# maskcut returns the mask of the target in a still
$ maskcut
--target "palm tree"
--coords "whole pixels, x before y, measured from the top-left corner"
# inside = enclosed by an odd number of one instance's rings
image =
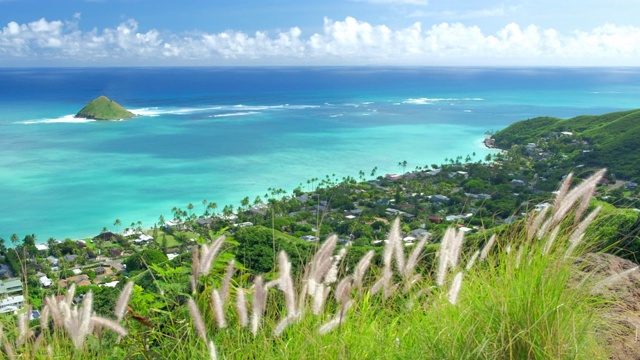
[[[206,209],[207,201],[208,200],[204,199],[202,201],[203,208],[203,212],[206,217],[207,213],[206,215]]]
[[[190,216],[193,209],[194,209],[194,205],[191,203],[189,203],[187,207],[189,211],[189,216]]]
[[[162,227],[163,226],[165,225],[165,219],[163,215],[160,215],[158,221],[158,226]]]
[[[215,209],[219,208],[218,207],[217,203],[215,202],[209,202],[209,205],[208,203],[207,208],[211,210],[212,214],[214,213]]]
[[[14,246],[15,247],[20,240],[19,239],[18,235],[14,233],[11,236],[10,240],[11,242]]]
[[[116,228],[116,232],[119,232],[119,228],[122,224],[120,219],[116,219],[114,223],[114,225]]]
[[[250,201],[249,197],[247,196],[241,200],[241,205],[243,209],[247,210],[249,209]]]

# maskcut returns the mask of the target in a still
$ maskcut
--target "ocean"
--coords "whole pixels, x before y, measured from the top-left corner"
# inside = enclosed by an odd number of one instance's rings
[[[203,212],[202,199],[218,203],[218,211],[228,204],[237,206],[244,197],[264,196],[270,188],[309,190],[308,179],[351,176],[357,178],[361,170],[370,178],[372,169],[377,167],[376,176],[403,171],[398,162],[407,161],[406,171],[460,156],[481,160],[492,151],[481,146],[486,131],[497,131],[516,121],[539,116],[571,117],[583,114],[597,114],[640,107],[640,68],[437,68],[290,67],[240,68],[0,68],[0,227],[0,236],[8,241],[11,234],[36,234],[40,243],[51,237],[76,239],[98,235],[104,227],[115,230],[114,221],[120,218],[123,228],[140,221],[143,227],[151,227],[161,215],[171,219],[173,206],[186,210],[190,202],[198,214]],[[103,94],[140,116],[130,120],[107,122],[72,118],[87,103]]]

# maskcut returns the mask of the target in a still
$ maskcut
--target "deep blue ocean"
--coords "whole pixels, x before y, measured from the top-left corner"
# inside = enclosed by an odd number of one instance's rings
[[[480,144],[486,131],[497,131],[516,121],[539,116],[568,117],[640,108],[640,69],[604,68],[286,68],[0,68],[0,238],[35,233],[41,243],[50,237],[74,239],[98,234],[105,227],[115,231],[114,221],[119,218],[125,226],[140,221],[149,228],[163,215],[168,219],[174,206],[184,209],[192,202],[198,214],[203,211],[202,200],[237,206],[242,198],[264,196],[268,188],[281,188],[290,191],[299,186],[308,191],[307,179],[328,175],[357,177],[361,169],[369,178],[372,168],[378,167],[377,175],[399,172],[398,162],[407,160],[407,170],[459,156],[483,159],[489,151]],[[72,118],[87,102],[103,94],[141,116],[127,121],[103,122]]]

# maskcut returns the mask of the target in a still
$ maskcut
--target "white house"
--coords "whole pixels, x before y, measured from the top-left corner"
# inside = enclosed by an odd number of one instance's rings
[[[4,299],[0,300],[0,313],[5,313],[15,311],[21,309],[24,303],[24,296],[22,295],[17,295],[19,296],[8,297]]]
[[[52,285],[52,281],[53,280],[49,279],[46,275],[39,278],[39,281],[42,287],[48,287]]]
[[[49,248],[47,244],[36,244],[35,246],[38,251],[47,251]]]

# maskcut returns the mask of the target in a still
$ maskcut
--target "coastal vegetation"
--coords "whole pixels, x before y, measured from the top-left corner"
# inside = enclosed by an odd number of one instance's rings
[[[198,358],[386,358],[446,358],[469,359],[522,358],[604,358],[606,349],[597,336],[611,331],[604,319],[610,310],[601,291],[611,279],[592,278],[575,262],[596,246],[599,240],[584,233],[601,209],[591,205],[591,196],[604,172],[598,172],[571,188],[572,176],[566,179],[552,205],[544,211],[530,213],[521,227],[509,227],[483,238],[480,243],[466,241],[464,231],[449,227],[440,239],[424,236],[409,248],[402,242],[400,217],[393,220],[381,255],[369,250],[360,257],[354,267],[343,261],[350,248],[338,246],[338,236],[332,235],[294,270],[295,253],[279,252],[276,265],[266,273],[257,273],[243,266],[238,256],[224,256],[237,245],[223,236],[195,247],[190,255],[147,266],[146,271],[118,285],[117,299],[108,310],[94,289],[82,292],[73,284],[64,297],[49,296],[44,299],[43,316],[29,323],[26,311],[5,320],[2,335],[4,353],[10,358]],[[435,239],[440,243],[435,252],[424,246]],[[152,277],[146,284],[144,276]]]
[[[588,166],[601,167],[607,167],[611,174],[620,178],[636,180],[640,178],[640,169],[637,165],[640,161],[640,153],[638,145],[638,140],[640,136],[640,109],[594,116],[585,115],[565,120],[556,118],[542,117],[517,122],[498,132],[494,136],[496,146],[507,149],[518,144],[522,149],[528,144],[537,144],[544,141],[546,146],[543,150],[549,152],[561,152],[568,155],[566,151],[568,144],[579,142],[584,146],[573,149],[580,152],[571,155]]]
[[[100,96],[90,102],[75,115],[76,118],[83,118],[99,120],[117,120],[135,117],[135,114],[125,109],[119,104],[105,96]]]
[[[598,138],[581,136],[598,121],[585,118],[578,127],[564,128],[557,124],[567,120],[541,118],[519,123],[494,135],[494,143],[505,150],[480,160],[473,153],[406,172],[408,161],[397,162],[403,174],[387,174],[368,181],[361,170],[358,178],[329,176],[311,179],[291,192],[272,188],[262,197],[241,199],[239,206],[225,205],[218,213],[218,204],[203,199],[200,215],[197,206],[173,207],[170,221],[163,216],[145,230],[139,221],[123,228],[120,218],[113,222],[117,233],[104,228],[96,237],[79,241],[49,239],[44,247],[32,233],[21,240],[15,233],[9,249],[0,238],[0,252],[11,271],[22,279],[28,305],[16,315],[2,315],[1,349],[8,358],[67,358],[435,358],[606,358],[622,333],[635,331],[623,322],[616,322],[617,300],[609,285],[629,277],[638,266],[628,264],[606,277],[598,271],[605,266],[603,256],[594,266],[593,253],[610,252],[637,263],[640,251],[636,177],[604,172],[586,162],[583,154],[600,150],[593,142]],[[635,112],[602,115],[603,120],[633,117]],[[41,318],[27,322],[30,308],[40,310]],[[54,286],[43,286],[42,275],[53,281]]]

